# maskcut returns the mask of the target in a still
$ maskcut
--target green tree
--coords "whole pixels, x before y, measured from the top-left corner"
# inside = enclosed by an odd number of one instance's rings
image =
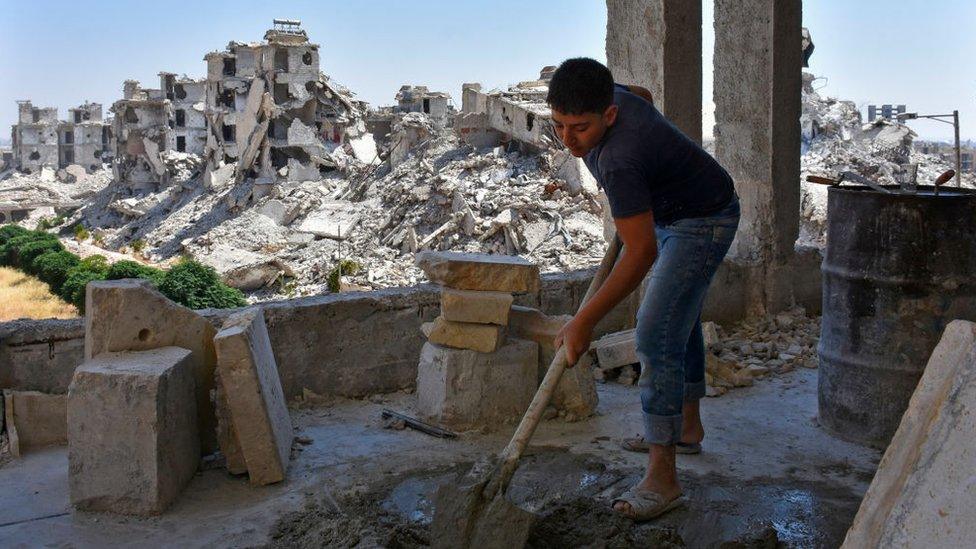
[[[33,261],[33,270],[40,279],[50,286],[52,293],[59,294],[64,283],[68,276],[68,272],[80,263],[79,257],[67,251],[50,251],[39,256]]]
[[[184,259],[167,271],[159,285],[159,290],[169,299],[193,309],[216,308],[231,308],[247,305],[242,293],[238,290],[227,286],[220,280],[219,276],[213,268],[192,260]]]
[[[111,265],[108,269],[106,280],[114,280],[130,278],[145,279],[150,280],[154,285],[158,285],[166,273],[159,269],[144,265],[134,261],[128,260],[122,260]]]

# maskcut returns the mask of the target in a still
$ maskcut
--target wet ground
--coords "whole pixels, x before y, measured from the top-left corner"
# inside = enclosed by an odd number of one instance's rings
[[[618,441],[639,431],[640,417],[636,388],[613,384],[599,386],[601,402],[598,416],[575,424],[553,419],[541,425],[508,490],[512,501],[537,515],[529,547],[838,547],[880,458],[877,451],[832,438],[816,425],[816,371],[803,369],[702,403],[707,434],[701,456],[679,456],[679,473],[688,504],[650,523],[639,525],[610,511],[610,500],[639,479],[646,456],[621,450]],[[342,401],[314,409],[293,411],[293,420],[304,443],[295,445],[287,483],[253,489],[245,480],[215,469],[199,473],[169,511],[159,518],[137,518],[71,511],[68,504],[66,451],[62,448],[32,454],[0,468],[0,546],[53,546],[98,547],[122,545],[164,547],[427,547],[436,486],[466,472],[474,461],[503,447],[514,426],[505,426],[491,434],[471,433],[454,440],[436,439],[414,431],[384,429],[379,414],[385,406],[410,413],[414,395],[400,394],[362,401]]]

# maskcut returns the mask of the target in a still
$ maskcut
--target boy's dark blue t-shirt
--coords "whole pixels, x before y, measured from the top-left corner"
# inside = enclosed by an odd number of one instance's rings
[[[657,224],[665,225],[684,218],[704,217],[718,212],[728,205],[734,194],[733,181],[725,169],[700,146],[677,129],[649,102],[627,90],[624,86],[615,85],[614,100],[619,110],[614,124],[609,128],[601,141],[584,158],[584,162],[607,195],[613,217],[622,218],[652,210]]]

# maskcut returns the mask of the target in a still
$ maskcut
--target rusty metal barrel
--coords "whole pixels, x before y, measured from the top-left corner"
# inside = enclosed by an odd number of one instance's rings
[[[976,191],[940,188],[937,196],[933,187],[919,186],[916,194],[902,194],[892,185],[890,195],[863,186],[834,186],[828,190],[827,243],[823,265],[823,312],[821,336],[818,349],[820,364],[818,387],[820,425],[841,438],[882,448],[890,441],[946,324],[955,318],[976,321]]]

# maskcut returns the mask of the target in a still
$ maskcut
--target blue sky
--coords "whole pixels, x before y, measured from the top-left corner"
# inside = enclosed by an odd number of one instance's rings
[[[605,6],[602,0],[396,1],[392,0],[259,2],[254,0],[189,2],[0,0],[0,134],[6,137],[16,116],[15,99],[30,98],[39,106],[57,106],[64,117],[67,109],[88,99],[108,105],[121,96],[122,81],[132,77],[153,88],[158,85],[157,73],[162,70],[200,77],[206,71],[202,57],[207,51],[223,49],[229,41],[259,41],[275,17],[301,19],[312,40],[321,44],[322,70],[372,104],[390,104],[401,83],[423,84],[452,94],[458,102],[461,82],[481,81],[488,89],[536,77],[539,68],[571,56],[588,55],[604,61]],[[857,102],[860,107],[870,103],[906,103],[909,109],[927,113],[961,110],[963,138],[976,138],[976,38],[972,31],[976,15],[976,3],[969,0],[806,0],[803,23],[811,29],[816,47],[809,71],[826,78],[824,92]],[[706,0],[704,37],[706,102],[711,96],[712,2]],[[934,122],[912,122],[914,128],[925,138],[951,139],[951,127]]]

